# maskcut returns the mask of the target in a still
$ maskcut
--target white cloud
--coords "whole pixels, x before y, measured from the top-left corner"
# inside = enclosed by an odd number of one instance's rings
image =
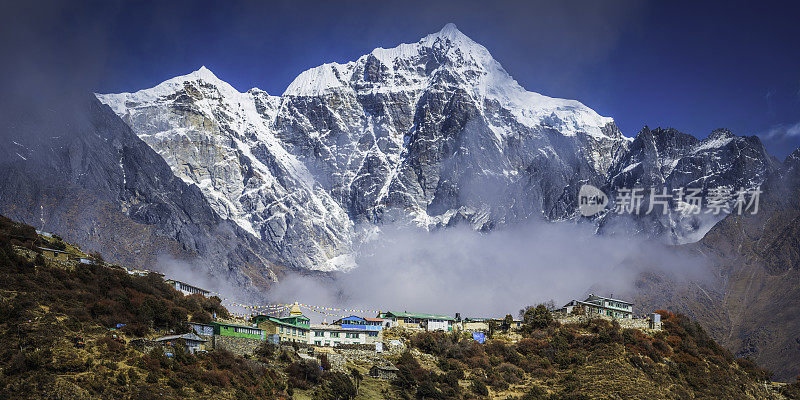
[[[774,126],[762,135],[764,138],[772,140],[778,139],[789,138],[796,138],[800,137],[800,121],[793,124],[783,124]]]
[[[378,239],[364,245],[357,260],[359,267],[349,272],[336,274],[334,279],[304,276],[287,277],[267,294],[275,302],[296,302],[345,308],[453,314],[459,312],[463,316],[501,316],[508,313],[515,314],[523,306],[553,300],[559,305],[588,293],[625,295],[632,292],[633,284],[643,270],[654,268],[678,277],[701,279],[706,270],[702,260],[679,254],[675,249],[635,239],[595,235],[592,226],[561,223],[541,223],[502,229],[487,234],[459,227],[432,232],[383,226]]]

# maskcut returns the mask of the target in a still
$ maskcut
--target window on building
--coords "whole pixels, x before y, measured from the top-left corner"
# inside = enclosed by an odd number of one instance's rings
[[[378,332],[367,332],[367,335],[370,337],[376,337],[378,336]]]
[[[339,336],[339,332],[331,332],[330,335],[331,337],[335,337],[338,338]]]
[[[314,331],[315,337],[324,337],[324,331],[315,331],[315,333]]]
[[[234,327],[234,332],[239,333],[245,334],[260,335],[261,331],[257,329],[248,328],[240,327]]]
[[[320,341],[315,341],[315,343],[314,341],[315,345],[320,345],[323,343]]]
[[[349,338],[353,338],[357,339],[361,336],[360,335],[359,333],[348,333],[350,332],[346,333],[346,337]]]

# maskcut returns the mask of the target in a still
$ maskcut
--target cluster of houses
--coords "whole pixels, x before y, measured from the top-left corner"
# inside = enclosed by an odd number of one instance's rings
[[[199,348],[198,338],[208,340],[213,336],[247,338],[276,343],[301,343],[314,346],[375,345],[382,348],[384,330],[392,328],[414,331],[456,331],[489,333],[492,324],[499,326],[509,323],[501,318],[462,318],[458,313],[454,316],[390,311],[378,313],[375,317],[365,317],[354,315],[346,316],[330,323],[312,324],[309,318],[303,315],[299,305],[295,304],[290,307],[287,315],[281,317],[263,314],[254,314],[248,319],[216,320],[209,324],[191,324],[194,331],[191,335],[196,335],[188,339]],[[633,304],[619,299],[591,294],[583,301],[573,300],[560,309],[553,311],[559,316],[583,316],[622,320],[632,320],[636,318],[633,313]],[[184,294],[197,294],[208,295],[209,291],[175,280],[166,281]],[[522,320],[513,319],[509,328],[513,330],[521,328]]]

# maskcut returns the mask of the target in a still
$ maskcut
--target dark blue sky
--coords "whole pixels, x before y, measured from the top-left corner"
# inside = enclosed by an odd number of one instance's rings
[[[392,47],[402,42],[413,42],[453,21],[461,31],[483,45],[526,89],[552,96],[578,99],[603,115],[614,117],[625,135],[632,136],[643,126],[670,126],[702,138],[717,127],[726,127],[741,135],[759,134],[773,154],[782,158],[800,144],[800,8],[790,3],[637,2],[633,1],[552,2],[348,2],[344,5],[323,2],[173,3],[54,3],[53,7],[31,6],[4,13],[4,22],[17,25],[3,32],[18,39],[11,49],[36,61],[28,63],[16,59],[20,71],[41,68],[40,75],[68,73],[69,79],[99,92],[131,91],[151,86],[204,65],[242,92],[255,86],[277,95],[303,70],[330,61],[347,62],[377,47]]]

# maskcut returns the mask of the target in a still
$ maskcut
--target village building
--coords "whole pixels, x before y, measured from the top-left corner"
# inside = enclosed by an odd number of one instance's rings
[[[58,250],[49,248],[39,247],[45,257],[51,258],[60,261],[69,261],[70,255],[67,251]]]
[[[208,290],[202,289],[198,287],[187,284],[187,283],[171,279],[167,279],[165,282],[179,291],[186,295],[199,294],[203,295],[207,298],[210,292]]]
[[[312,324],[308,343],[317,346],[333,346],[357,344],[372,344],[382,341],[382,335],[381,331],[369,331],[362,328],[345,328],[344,325],[326,324]]]
[[[127,274],[135,276],[146,276],[152,273],[154,273],[162,277],[164,276],[163,274],[144,269],[140,269],[127,267],[123,266],[122,268],[125,270]],[[174,283],[168,281],[168,283],[172,286],[174,286]],[[181,290],[177,288],[176,286],[176,289]]]
[[[373,337],[377,336],[377,333],[383,329],[384,319],[380,318],[365,318],[353,315],[336,320],[332,323],[335,325],[339,325],[343,328],[350,329],[359,329],[374,333]]]
[[[523,324],[523,320],[517,319],[512,319],[511,323],[509,328],[513,330],[517,330],[521,328]],[[496,318],[492,320],[496,323],[498,327],[502,327],[502,326],[505,322],[505,318]]]
[[[49,232],[43,231],[37,229],[36,232],[39,235],[49,238],[53,238],[54,236],[53,234]]]
[[[398,368],[392,365],[375,365],[369,370],[369,375],[374,378],[388,380],[392,380],[396,378],[399,372]]]
[[[633,303],[628,302],[610,297],[604,297],[591,294],[583,301],[573,300],[557,311],[568,315],[576,313],[589,316],[599,316],[623,319],[633,319]]]
[[[188,324],[191,330],[196,334],[200,336],[204,336],[206,337],[214,335],[214,326],[211,324],[204,324],[195,322],[191,322]]]
[[[265,340],[265,332],[261,329],[255,326],[249,325],[243,322],[238,322],[218,320],[213,322],[212,323],[214,335],[232,337],[238,337],[262,340]]]
[[[182,342],[184,347],[185,352],[193,354],[200,350],[205,350],[205,344],[207,340],[193,333],[187,333],[179,335],[175,335],[163,336],[154,340],[160,344],[176,346]]]
[[[310,327],[310,319],[302,315],[291,315],[287,317],[278,318],[266,315],[255,315],[250,320],[271,337],[276,334],[280,342],[291,342],[308,343]]]
[[[378,315],[379,318],[391,321],[389,326],[413,330],[444,331],[452,331],[454,328],[455,318],[451,316],[431,314],[412,313],[402,312],[386,312]]]
[[[466,318],[461,322],[460,327],[463,331],[468,332],[488,332],[490,328],[489,324],[492,319],[488,318]]]

